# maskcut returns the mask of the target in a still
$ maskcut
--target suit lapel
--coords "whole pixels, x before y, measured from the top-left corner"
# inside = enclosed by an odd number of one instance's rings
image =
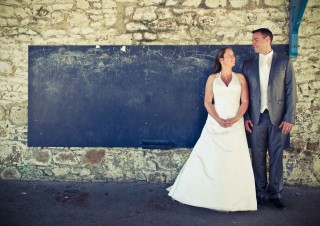
[[[259,54],[257,54],[254,59],[253,62],[253,72],[254,78],[256,81],[256,89],[259,93],[260,95],[260,79],[259,64]]]
[[[276,62],[278,58],[278,56],[274,51],[273,54],[271,66],[269,76],[268,86],[270,85],[275,75],[274,70]]]

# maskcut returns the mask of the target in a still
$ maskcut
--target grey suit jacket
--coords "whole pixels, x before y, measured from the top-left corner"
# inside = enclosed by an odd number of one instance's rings
[[[289,57],[275,52],[274,51],[270,71],[268,87],[268,108],[271,121],[274,126],[279,126],[282,121],[293,123],[295,123],[295,115],[297,98],[296,83],[292,63]],[[247,81],[249,89],[249,108],[244,116],[245,120],[251,119],[254,125],[258,125],[260,114],[260,108],[261,100],[260,87],[259,64],[259,53],[254,56],[243,63],[242,71]]]

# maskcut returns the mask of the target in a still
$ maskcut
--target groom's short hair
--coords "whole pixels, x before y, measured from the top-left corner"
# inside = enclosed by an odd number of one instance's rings
[[[264,38],[268,36],[270,37],[270,43],[272,43],[273,39],[273,35],[271,31],[269,29],[265,28],[260,28],[255,30],[254,31],[253,29],[252,34],[259,32],[263,35]]]

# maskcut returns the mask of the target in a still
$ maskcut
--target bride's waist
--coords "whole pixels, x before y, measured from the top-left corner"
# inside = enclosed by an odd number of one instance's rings
[[[221,106],[217,105],[216,107],[215,105],[216,110],[220,117],[223,116],[232,117],[236,116],[237,113],[239,109],[239,106],[235,107],[234,105],[232,106],[227,106],[225,105]]]

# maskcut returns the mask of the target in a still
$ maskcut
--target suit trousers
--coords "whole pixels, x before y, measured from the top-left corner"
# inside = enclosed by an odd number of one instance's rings
[[[280,129],[278,125],[276,126],[271,123],[268,111],[266,110],[260,114],[260,117],[258,125],[254,125],[252,129],[252,133],[250,134],[252,143],[251,147],[252,157],[252,162],[255,180],[257,198],[265,198],[268,194],[270,198],[274,199],[277,198],[281,198],[281,193],[283,189],[283,152],[286,138],[286,134],[282,134],[282,129]],[[269,157],[269,167],[267,167],[267,154],[267,150]],[[269,173],[269,184],[267,177],[267,168]]]

